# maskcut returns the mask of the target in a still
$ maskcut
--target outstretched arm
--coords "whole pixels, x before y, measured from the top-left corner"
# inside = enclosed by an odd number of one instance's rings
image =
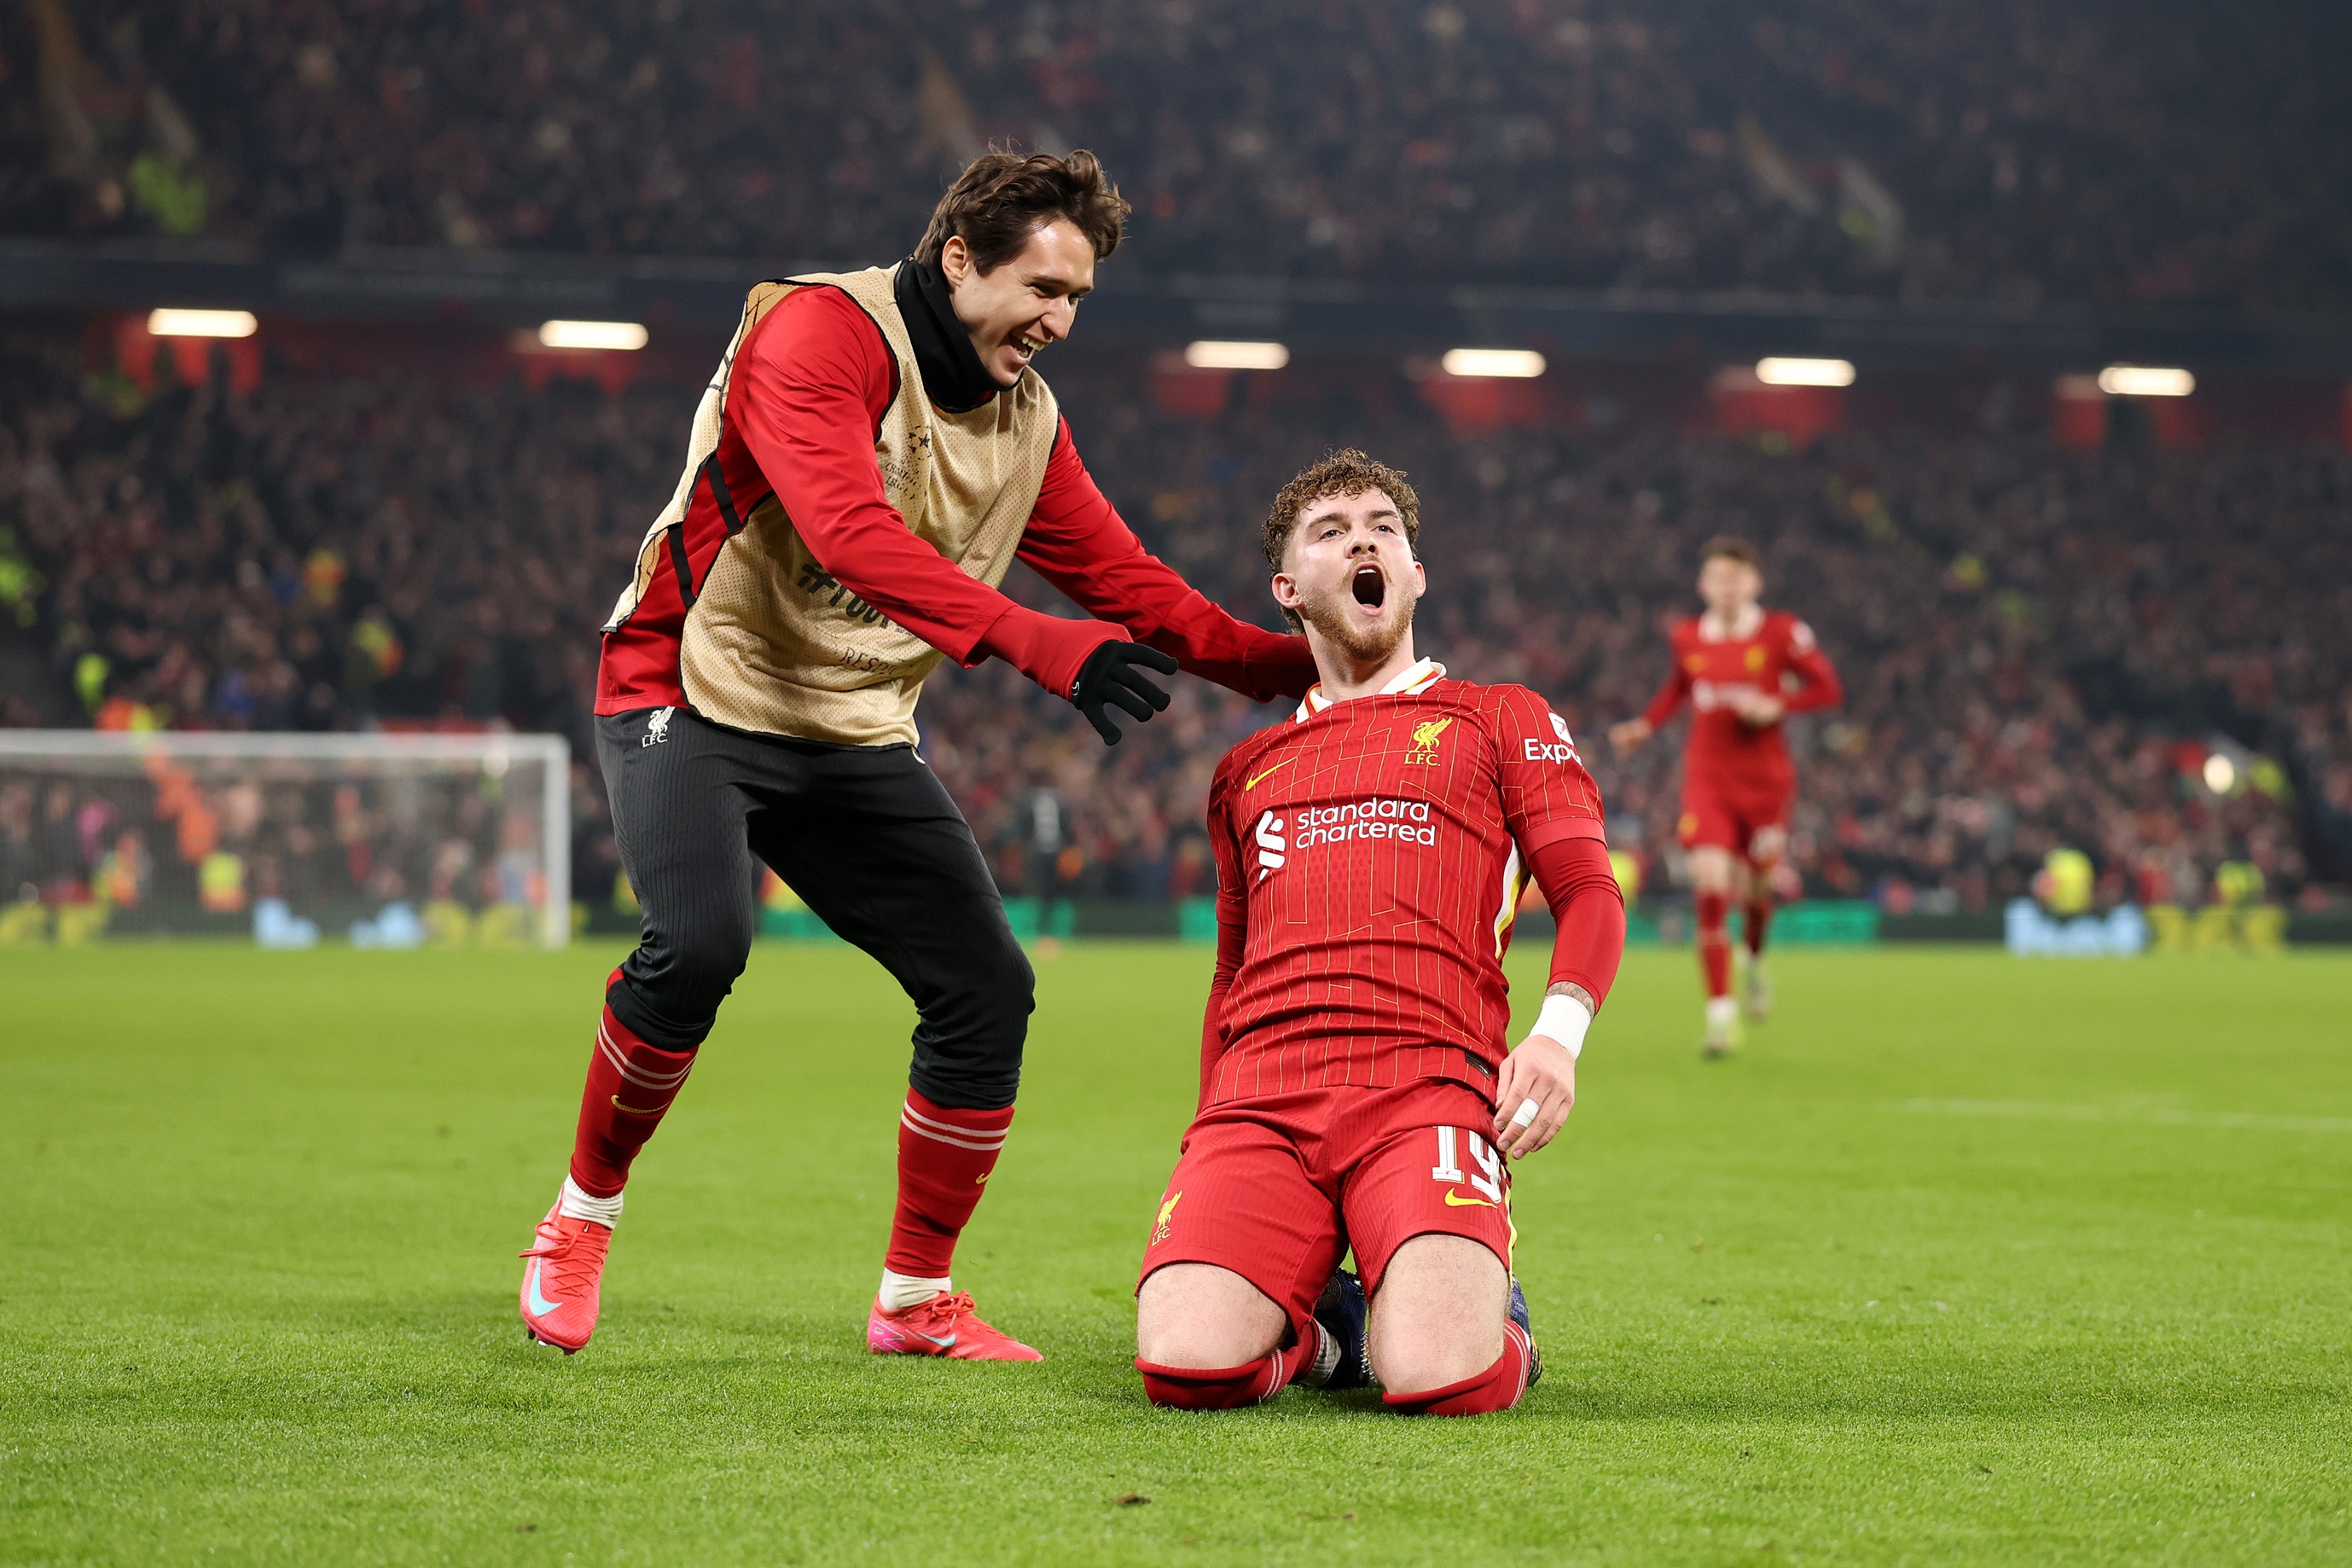
[[[1178,573],[1147,551],[1100,490],[1080,459],[1065,420],[1055,440],[1043,488],[1018,556],[1090,614],[1122,626],[1135,639],[1175,657],[1185,670],[1261,701],[1276,696],[1301,697],[1318,678],[1303,637],[1282,636],[1239,620],[1187,584]]]
[[[1639,717],[1612,725],[1608,734],[1613,747],[1629,752],[1639,750],[1658,730],[1670,721],[1691,693],[1691,680],[1677,655],[1667,678]]]
[[[803,289],[779,305],[746,342],[733,374],[727,414],[816,562],[837,581],[900,626],[963,665],[995,653],[1059,697],[1072,698],[1081,668],[1104,643],[1129,640],[1122,627],[1097,621],[1060,620],[1027,609],[967,574],[914,533],[887,498],[873,452],[875,422],[890,397],[892,362],[879,331],[856,303],[835,289]]]

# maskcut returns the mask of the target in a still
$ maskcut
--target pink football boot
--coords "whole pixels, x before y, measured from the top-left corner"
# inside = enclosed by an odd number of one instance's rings
[[[611,1227],[595,1222],[562,1215],[559,1207],[551,1208],[537,1228],[532,1247],[519,1255],[527,1260],[520,1298],[520,1313],[531,1337],[571,1354],[584,1347],[594,1331],[599,1308],[601,1277],[612,1235]]]
[[[1035,1362],[1044,1359],[1038,1351],[1008,1336],[977,1317],[970,1293],[942,1291],[927,1300],[896,1311],[885,1309],[877,1299],[870,1313],[867,1332],[869,1350],[877,1354],[911,1354],[979,1360]]]

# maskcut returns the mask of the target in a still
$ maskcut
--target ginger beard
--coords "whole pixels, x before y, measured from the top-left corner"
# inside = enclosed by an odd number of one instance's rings
[[[1379,560],[1364,558],[1354,563],[1339,586],[1309,587],[1304,582],[1297,614],[1322,638],[1354,661],[1376,664],[1387,658],[1410,632],[1419,593],[1411,576],[1393,582]]]
[[[1354,663],[1382,663],[1413,629],[1413,612],[1423,588],[1411,545],[1395,521],[1395,507],[1377,491],[1358,491],[1335,504],[1323,500],[1310,505],[1291,543],[1291,563],[1286,574],[1298,595],[1289,608],[1315,635]]]

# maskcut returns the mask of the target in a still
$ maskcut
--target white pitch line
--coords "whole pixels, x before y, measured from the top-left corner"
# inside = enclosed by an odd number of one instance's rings
[[[1904,1101],[1896,1108],[1906,1112],[1983,1117],[2146,1124],[2277,1131],[2352,1133],[2352,1118],[2295,1116],[2245,1112],[2210,1112],[2161,1109],[2135,1110],[2049,1102],[1920,1099]]]

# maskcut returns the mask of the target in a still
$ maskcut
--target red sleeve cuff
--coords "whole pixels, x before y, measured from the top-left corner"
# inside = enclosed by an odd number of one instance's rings
[[[1518,839],[1522,858],[1530,858],[1542,849],[1553,844],[1576,839],[1590,839],[1606,845],[1605,825],[1601,819],[1578,814],[1555,817],[1523,830]]]

